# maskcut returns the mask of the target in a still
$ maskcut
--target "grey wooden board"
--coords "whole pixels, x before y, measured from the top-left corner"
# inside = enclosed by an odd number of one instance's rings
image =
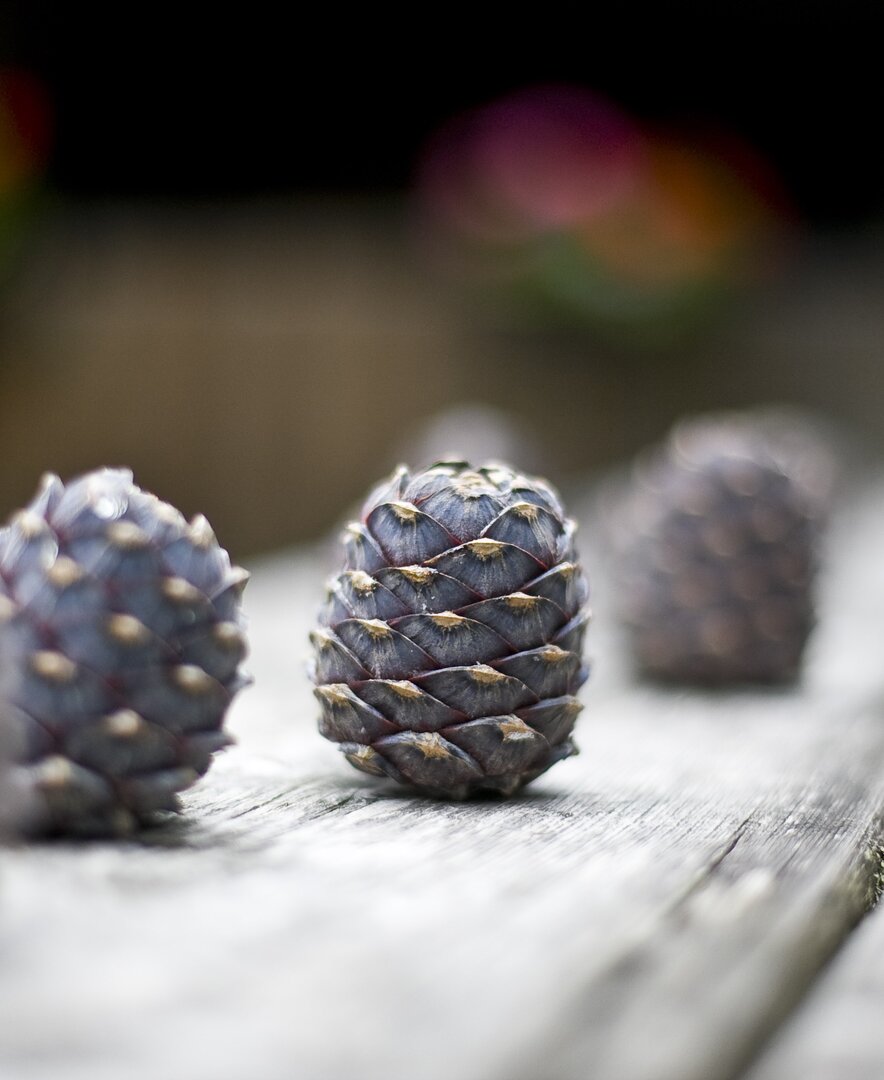
[[[317,557],[292,552],[258,566],[248,595],[256,686],[237,702],[230,721],[239,742],[186,798],[186,817],[133,843],[43,844],[4,852],[0,897],[0,1076],[40,1080],[276,1077],[503,1080],[720,1078],[738,1075],[851,930],[870,899],[877,868],[867,854],[878,840],[884,799],[884,729],[880,656],[884,571],[884,499],[879,487],[842,517],[805,680],[794,690],[719,695],[658,690],[633,684],[606,611],[604,575],[596,574],[597,620],[590,639],[597,670],[586,690],[580,757],[557,766],[517,800],[449,805],[408,796],[359,778],[314,731],[314,704],[302,672],[306,637],[324,574]],[[593,536],[582,545],[592,572]]]
[[[884,922],[884,908],[878,908],[856,931],[792,1019],[778,1033],[746,1080],[879,1080],[884,1074]]]

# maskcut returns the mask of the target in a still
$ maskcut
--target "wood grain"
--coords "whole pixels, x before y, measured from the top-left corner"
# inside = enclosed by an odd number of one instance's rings
[[[757,1065],[746,1077],[750,1080],[880,1080],[884,1061],[884,1032],[881,1021],[884,1010],[884,977],[881,960],[884,950],[884,910],[879,910],[869,917],[856,932],[793,1018],[779,1033]]]
[[[560,764],[517,799],[448,805],[361,780],[315,732],[315,708],[300,667],[324,574],[315,555],[288,553],[257,568],[248,596],[257,684],[236,706],[230,722],[240,742],[187,798],[187,816],[132,843],[48,844],[4,852],[0,886],[0,1075],[44,1080],[262,1077],[513,1080],[737,1077],[849,933],[873,897],[884,806],[879,614],[884,596],[882,499],[877,487],[841,518],[806,678],[794,690],[724,694],[666,691],[634,684],[605,611],[604,575],[597,579],[598,619],[591,637],[597,672],[586,688],[579,758]],[[593,568],[593,532],[585,530],[586,563]]]

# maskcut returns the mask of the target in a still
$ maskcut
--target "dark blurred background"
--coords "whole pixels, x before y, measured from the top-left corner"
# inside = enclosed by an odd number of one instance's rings
[[[402,23],[343,13],[274,16],[253,8],[204,17],[158,6],[121,14],[58,4],[0,4],[0,509],[22,504],[46,468],[67,475],[105,463],[133,465],[138,481],[189,512],[204,511],[238,557],[321,534],[378,474],[404,455],[428,455],[447,441],[504,452],[567,483],[628,456],[686,412],[776,402],[798,403],[829,415],[873,455],[881,449],[884,195],[878,18],[835,3],[770,14],[653,16],[651,7],[631,7],[617,24],[575,26],[564,12],[533,13],[530,26],[498,22],[481,32],[451,11]]]

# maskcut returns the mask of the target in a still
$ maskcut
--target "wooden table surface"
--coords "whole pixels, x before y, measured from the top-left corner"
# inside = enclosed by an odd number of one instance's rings
[[[314,552],[289,552],[257,565],[247,596],[256,684],[237,701],[229,722],[238,742],[185,799],[185,816],[134,841],[40,844],[3,851],[0,875],[0,1076],[17,1080],[288,1080],[566,1080],[724,1080],[870,1080],[884,1076],[884,981],[871,952],[884,946],[884,912],[869,912],[881,888],[884,797],[884,558],[884,485],[872,484],[835,521],[818,625],[801,685],[791,689],[718,694],[652,688],[633,681],[607,610],[603,565],[588,525],[582,545],[597,599],[589,646],[595,666],[578,731],[582,755],[555,767],[518,798],[450,805],[413,796],[361,779],[315,731],[315,707],[303,670],[307,636],[327,568]]]

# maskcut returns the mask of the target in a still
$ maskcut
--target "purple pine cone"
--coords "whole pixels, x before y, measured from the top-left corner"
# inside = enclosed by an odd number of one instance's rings
[[[188,523],[176,509],[134,486],[130,471],[106,469],[91,473],[64,486],[57,476],[47,475],[30,507],[15,514],[0,532],[0,737],[10,763],[3,775],[0,814],[26,834],[126,834],[159,811],[178,809],[177,794],[207,770],[214,752],[231,742],[221,725],[233,695],[248,681],[239,667],[247,651],[239,602],[248,574],[232,564],[202,516]]]
[[[402,466],[369,496],[360,519],[344,532],[345,567],[331,584],[319,628],[313,635],[315,693],[321,705],[320,732],[339,746],[352,765],[368,774],[390,778],[437,796],[462,798],[484,790],[510,794],[576,750],[569,736],[581,707],[574,695],[587,676],[581,661],[587,589],[573,545],[574,524],[565,515],[557,495],[544,481],[523,476],[500,464],[475,469],[463,461],[443,461],[414,476]]]
[[[796,677],[814,621],[814,591],[820,535],[834,470],[834,461],[812,427],[787,414],[751,413],[698,418],[678,425],[666,442],[638,468],[622,527],[621,576],[618,591],[637,666],[651,677],[688,683],[717,684],[790,681]]]

